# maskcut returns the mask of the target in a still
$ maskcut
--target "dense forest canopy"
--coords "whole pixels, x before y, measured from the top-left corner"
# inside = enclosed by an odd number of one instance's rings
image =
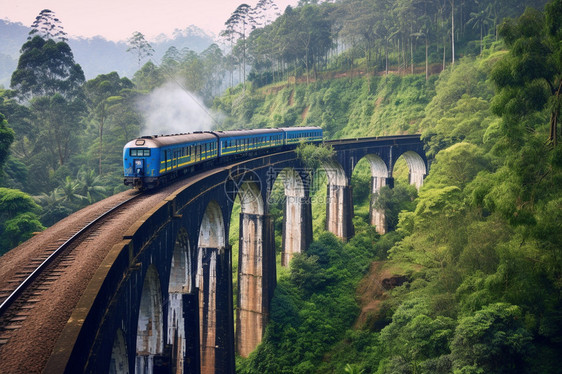
[[[54,20],[50,11],[39,17],[31,37],[22,47],[20,61],[13,74],[11,89],[0,90],[0,254],[74,211],[123,189],[121,160],[123,144],[141,133],[145,117],[138,104],[171,83],[207,104],[217,128],[247,128],[320,125],[328,138],[420,133],[433,165],[419,192],[397,174],[394,188],[383,187],[377,196],[377,208],[385,210],[391,231],[381,237],[367,222],[371,202],[370,171],[356,171],[352,177],[356,235],[345,244],[323,229],[321,207],[313,207],[316,241],[280,274],[264,341],[249,358],[237,358],[237,371],[244,373],[452,373],[560,373],[558,360],[562,347],[562,156],[559,120],[562,101],[562,1],[432,0],[348,0],[329,2],[304,1],[286,9],[275,19],[268,17],[275,2],[262,0],[253,8],[244,4],[235,8],[222,34],[226,49],[215,43],[201,53],[171,47],[160,62],[150,60],[150,49],[140,33],[132,37],[130,48],[140,61],[134,77],[122,77],[110,70],[87,82],[64,38],[64,32],[57,22],[56,35],[41,34]],[[368,285],[385,280],[393,285],[376,292]],[[274,205],[270,213],[279,219],[282,206]],[[321,198],[326,190],[319,187],[315,197]]]

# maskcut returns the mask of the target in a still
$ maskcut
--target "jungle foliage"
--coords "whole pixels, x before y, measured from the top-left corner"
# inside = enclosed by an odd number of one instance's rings
[[[226,114],[221,128],[248,127],[321,126],[329,138],[421,133],[429,156],[434,160],[423,187],[417,192],[398,179],[394,189],[380,190],[379,203],[397,229],[380,237],[366,222],[369,202],[369,175],[358,172],[351,177],[356,201],[355,236],[345,244],[324,231],[318,211],[314,229],[317,239],[305,254],[298,255],[279,280],[264,341],[248,359],[238,358],[237,367],[241,373],[359,373],[559,373],[558,355],[562,348],[562,234],[562,151],[559,145],[562,65],[561,0],[552,0],[543,11],[524,9],[527,4],[541,6],[545,2],[451,1],[346,1],[289,7],[277,20],[254,30],[236,27],[249,24],[245,6],[231,21],[232,51],[225,57],[216,45],[201,54],[171,49],[160,65],[148,61],[130,80],[110,72],[85,83],[64,41],[30,39],[23,50],[21,67],[15,72],[12,90],[0,90],[0,170],[0,254],[75,210],[120,190],[122,145],[140,132],[142,120],[135,102],[172,77],[210,102],[215,98],[226,60],[232,73],[252,65],[248,83],[231,87],[213,102],[213,108]],[[375,299],[378,308],[367,313],[366,323],[357,323],[361,309],[354,291],[374,261],[385,262],[383,268],[401,280]],[[66,65],[38,65],[33,56],[51,56]],[[281,214],[282,206],[274,206],[271,215]],[[514,17],[495,28],[505,15]],[[65,136],[48,138],[57,131]],[[431,74],[407,74],[426,70]]]
[[[248,359],[239,359],[238,368],[243,373],[274,372],[322,373],[345,372],[382,373],[560,373],[557,356],[562,349],[561,333],[562,273],[562,204],[562,170],[559,127],[560,83],[562,72],[560,20],[562,16],[562,2],[554,1],[547,5],[544,13],[529,9],[519,18],[503,22],[498,34],[505,39],[507,50],[495,47],[485,48],[479,58],[463,58],[431,83],[431,92],[410,127],[423,133],[428,155],[434,158],[430,172],[412,205],[401,207],[396,231],[382,236],[363,230],[365,223],[359,218],[355,220],[357,235],[347,243],[341,243],[327,233],[322,234],[309,251],[291,264],[290,276],[281,279],[273,301],[271,319],[264,341]],[[343,260],[351,251],[359,258],[384,259],[406,281],[378,296],[379,308],[371,313],[370,323],[357,325],[358,309],[353,310],[347,291],[337,291],[345,281],[347,287],[356,287],[366,267],[346,266]],[[300,99],[314,95],[313,90],[296,86],[281,89],[274,95],[264,95],[262,107],[271,109],[275,100],[291,98],[292,105],[313,108],[313,100]],[[346,113],[367,113],[366,119],[354,122],[356,134],[387,130],[381,126],[372,129],[371,119],[386,108],[368,109],[355,88],[356,99],[344,106]],[[342,84],[366,87],[372,82],[384,90],[388,77],[331,82],[331,89]],[[408,90],[392,90],[393,103],[398,105]],[[389,96],[370,96],[369,102],[379,100],[381,108]],[[348,302],[353,316],[339,314]],[[334,93],[345,104],[346,89]],[[395,132],[400,121],[388,125]],[[316,308],[323,312],[313,319]],[[348,324],[341,328],[341,317]],[[398,81],[412,78],[392,77]],[[379,204],[388,204],[384,197]]]

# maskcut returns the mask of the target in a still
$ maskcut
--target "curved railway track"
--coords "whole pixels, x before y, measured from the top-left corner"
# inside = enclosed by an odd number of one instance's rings
[[[47,290],[74,258],[72,249],[84,242],[90,240],[95,240],[96,234],[100,227],[125,208],[132,202],[144,196],[140,194],[134,194],[106,210],[100,215],[84,225],[79,223],[74,227],[68,227],[66,238],[60,239],[46,247],[39,256],[31,258],[28,264],[12,275],[11,279],[6,282],[0,292],[0,346],[8,342],[12,331],[21,327],[21,322],[26,319],[28,310],[32,308],[38,297],[41,297],[42,292]]]

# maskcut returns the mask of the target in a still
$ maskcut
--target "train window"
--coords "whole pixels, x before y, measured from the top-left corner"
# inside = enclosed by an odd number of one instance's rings
[[[130,149],[130,156],[133,157],[149,157],[150,155],[150,149]]]

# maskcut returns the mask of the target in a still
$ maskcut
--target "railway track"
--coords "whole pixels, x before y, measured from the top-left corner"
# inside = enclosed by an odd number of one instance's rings
[[[7,343],[14,330],[21,328],[21,323],[25,320],[33,306],[43,295],[74,260],[73,249],[83,243],[95,240],[102,225],[118,215],[131,203],[145,195],[136,194],[108,208],[96,218],[88,222],[69,227],[67,236],[47,245],[40,254],[31,259],[6,282],[0,292],[0,346]]]

